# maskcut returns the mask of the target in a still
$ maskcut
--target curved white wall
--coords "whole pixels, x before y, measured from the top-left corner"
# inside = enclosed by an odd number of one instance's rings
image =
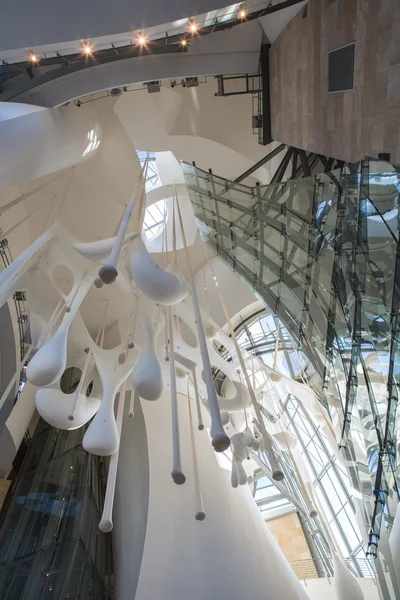
[[[76,111],[70,111],[64,108],[38,110],[35,106],[29,112],[26,105],[16,106],[12,103],[0,103],[0,189],[4,189],[74,165],[81,161],[88,147],[91,131],[95,132],[98,140],[100,137],[100,131],[96,120],[90,111],[86,108]],[[89,157],[89,151],[85,156]]]
[[[142,402],[146,426],[149,456],[149,498],[146,534],[136,594],[131,594],[136,584],[136,572],[130,568],[130,560],[137,561],[134,542],[137,531],[132,525],[131,513],[139,510],[134,501],[115,507],[115,539],[125,539],[124,549],[125,559],[116,574],[116,600],[152,600],[156,599],[173,600],[188,598],[192,600],[218,599],[241,600],[248,597],[252,600],[307,600],[307,596],[269,531],[246,486],[232,489],[229,472],[219,467],[206,430],[200,432],[195,430],[202,493],[207,516],[204,522],[195,521],[193,474],[188,421],[187,399],[183,395],[178,396],[183,471],[187,478],[185,485],[178,486],[171,480],[172,456],[170,400],[167,392],[158,402]],[[117,486],[120,495],[135,487],[136,469],[123,468],[123,476],[118,472]],[[131,462],[135,464],[138,456],[132,455]]]

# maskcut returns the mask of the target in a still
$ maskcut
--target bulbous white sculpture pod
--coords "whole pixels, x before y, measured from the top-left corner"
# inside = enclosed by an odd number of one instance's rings
[[[244,443],[245,437],[243,433],[235,433],[230,439],[232,450],[233,457],[232,458],[232,464],[231,485],[235,488],[239,485],[246,485],[248,481],[248,478],[243,466],[242,463],[247,457],[247,452],[246,447]]]
[[[57,428],[65,430],[71,430],[79,428],[88,422],[97,412],[100,406],[100,401],[98,398],[88,397],[83,393],[80,394],[75,409],[73,422],[67,418],[71,414],[75,400],[75,394],[65,394],[60,390],[52,388],[41,388],[36,391],[36,406],[39,413],[46,422]]]
[[[160,398],[164,389],[164,384],[162,371],[160,363],[157,357],[149,353],[142,353],[138,363],[132,375],[132,386],[139,397],[149,401],[154,401]]]
[[[218,396],[218,404],[221,411],[233,412],[241,410],[245,407],[249,406],[251,402],[250,394],[246,385],[242,382],[236,381],[231,381],[235,388],[235,394],[233,397],[229,398]]]
[[[364,595],[359,584],[346,565],[345,566],[334,551],[333,555],[334,573],[334,584],[336,595],[338,600],[364,600]]]
[[[36,312],[30,311],[29,318],[29,323],[31,339],[32,347],[35,348],[47,326],[47,322]]]
[[[286,448],[293,449],[297,444],[297,440],[290,431],[282,431],[272,435],[278,446],[280,450],[285,451],[288,449]]]
[[[154,401],[160,398],[164,390],[164,386],[163,375],[161,365],[156,353],[156,336],[151,319],[147,315],[139,314],[138,318],[142,331],[143,336],[142,353],[132,376],[132,384],[133,388],[140,398],[150,401]]]
[[[61,325],[54,335],[43,345],[29,363],[27,370],[27,379],[34,385],[38,387],[46,387],[54,384],[61,376],[65,369],[67,360],[67,341],[69,330],[77,312],[93,280],[91,275],[86,273],[76,287],[72,289],[70,294],[72,298],[68,311],[65,312]]]
[[[75,243],[73,246],[76,251],[87,259],[98,262],[101,262],[107,259],[116,241],[116,237],[113,237],[102,240],[86,243]],[[123,241],[122,247],[138,235],[138,233],[131,233],[126,235]]]
[[[59,380],[65,369],[67,361],[67,341],[68,331],[57,331],[40,349],[28,364],[26,374],[29,382],[38,387],[47,387]]]
[[[82,445],[86,451],[99,456],[108,456],[114,454],[117,450],[119,446],[119,436],[114,413],[114,404],[116,395],[120,387],[130,374],[134,366],[131,362],[126,362],[115,369],[114,361],[94,354],[96,363],[103,387],[103,395],[100,407],[97,413],[86,432],[82,442]]]
[[[182,301],[187,295],[187,289],[174,274],[168,272],[160,268],[153,260],[145,249],[137,250],[134,249],[131,254],[130,261],[130,268],[132,277],[139,290],[146,296],[158,303],[167,306],[176,304]]]

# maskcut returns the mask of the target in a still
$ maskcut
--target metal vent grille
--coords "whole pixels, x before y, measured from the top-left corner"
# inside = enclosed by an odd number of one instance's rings
[[[355,42],[329,52],[328,57],[328,93],[348,91],[353,90],[354,86],[354,72],[355,50]]]

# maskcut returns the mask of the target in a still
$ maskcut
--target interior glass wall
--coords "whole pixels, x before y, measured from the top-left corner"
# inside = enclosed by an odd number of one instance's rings
[[[32,442],[17,480],[7,507],[2,513],[0,532],[0,596],[3,600],[82,599],[111,600],[112,552],[111,534],[101,533],[98,528],[102,510],[104,493],[102,480],[104,476],[99,458],[84,451],[82,447],[83,428],[71,431],[57,430],[40,420],[33,437]]]
[[[234,183],[190,165],[183,164],[187,186],[203,238],[264,303],[283,326],[294,341],[309,383],[328,412],[339,443],[345,472],[354,498],[358,527],[369,555],[377,557],[382,522],[390,531],[399,498],[399,464],[398,441],[399,421],[397,388],[400,376],[399,342],[400,287],[399,206],[400,183],[399,170],[389,163],[365,159],[362,163],[310,178],[254,187]],[[330,486],[332,469],[326,473],[315,464],[315,477]],[[344,494],[341,505],[327,507],[333,518],[349,501]],[[349,530],[351,552],[357,552],[358,534]],[[300,427],[299,419],[303,416],[292,407],[292,427]]]

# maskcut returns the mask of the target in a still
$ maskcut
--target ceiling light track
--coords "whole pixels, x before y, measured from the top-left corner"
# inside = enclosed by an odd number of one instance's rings
[[[59,68],[42,73],[34,74],[33,78],[16,85],[14,89],[12,87],[0,94],[0,101],[9,101],[37,86],[79,70],[118,60],[146,55],[177,52],[186,52],[194,38],[225,30],[262,16],[276,12],[297,4],[303,0],[288,0],[247,14],[244,5],[232,14],[232,19],[211,24],[203,27],[194,19],[190,20],[187,33],[171,35],[167,34],[161,38],[148,40],[144,33],[140,32],[135,43],[131,43],[117,48],[111,43],[109,48],[98,50],[89,41],[85,42],[80,52],[62,55],[57,51],[55,56],[47,57],[32,50],[27,60],[13,63],[12,67],[3,60],[0,69],[0,78],[1,83],[11,79],[19,73],[16,68],[26,72],[34,66],[59,66]]]

